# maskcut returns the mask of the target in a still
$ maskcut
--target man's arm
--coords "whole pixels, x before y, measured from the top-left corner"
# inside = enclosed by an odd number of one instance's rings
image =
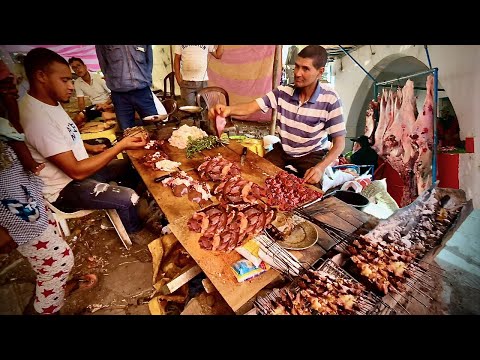
[[[151,73],[152,73],[153,67],[153,52],[152,45],[146,45],[146,59],[148,67],[148,71]]]
[[[174,70],[176,79],[178,84],[180,85],[183,79],[181,74],[180,69],[181,55],[177,54],[175,54],[174,61]]]
[[[83,96],[79,97],[77,96],[78,107],[80,111],[83,111],[85,108],[85,98]]]
[[[218,115],[223,117],[227,117],[231,115],[249,115],[262,109],[255,100],[251,101],[252,102],[228,106],[222,104],[218,104],[209,110],[208,116],[212,121]]]
[[[138,149],[143,148],[146,144],[146,139],[139,137],[125,137],[115,145],[97,155],[78,161],[71,150],[48,157],[48,159],[70,177],[75,180],[82,180],[97,172],[105,166],[121,152],[124,150],[133,149]]]
[[[99,63],[101,70],[105,77],[107,74],[107,66],[108,66],[106,58],[105,58],[102,45],[95,45],[96,52]]]
[[[315,184],[319,183],[323,176],[325,170],[332,162],[336,160],[343,151],[345,147],[345,136],[341,135],[333,138],[332,141],[333,145],[321,162],[306,171],[304,177],[305,182],[311,184]]]
[[[221,59],[222,56],[224,51],[224,45],[218,45],[216,50],[212,52],[211,52],[214,57],[218,59]]]

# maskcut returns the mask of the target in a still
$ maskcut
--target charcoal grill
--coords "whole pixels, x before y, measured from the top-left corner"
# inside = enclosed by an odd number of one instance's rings
[[[361,310],[355,310],[354,314],[363,315],[382,315],[394,313],[393,309],[379,297],[371,292],[367,291],[363,291],[361,295],[357,298],[357,304]],[[289,285],[281,289],[274,289],[268,294],[262,297],[257,297],[253,304],[259,314],[264,315],[270,314],[274,309],[274,303],[278,301],[282,296],[282,292],[286,292],[288,290],[296,294],[300,289],[297,278]],[[336,264],[329,259],[324,261],[318,268],[317,270],[322,271],[337,278],[344,278],[358,284],[359,282]]]

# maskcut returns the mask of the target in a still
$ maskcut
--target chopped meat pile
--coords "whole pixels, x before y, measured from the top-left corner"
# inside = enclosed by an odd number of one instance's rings
[[[274,177],[268,177],[265,181],[267,193],[266,192],[267,204],[274,206],[278,206],[279,209],[283,211],[289,211],[301,205],[312,201],[318,198],[322,197],[323,193],[320,191],[316,191],[304,185],[303,180],[285,171],[281,171]]]
[[[250,205],[259,203],[260,198],[265,195],[265,189],[254,183],[246,180],[239,176],[235,176],[222,181],[214,190],[214,193],[220,202],[225,203],[239,207],[245,206],[245,204]]]
[[[177,171],[170,174],[170,177],[168,177],[162,181],[162,185],[171,187],[173,193],[176,197],[180,197],[188,193],[189,200],[199,203],[200,206],[205,206],[211,203],[209,200],[211,198],[210,189],[207,183],[196,181],[191,177],[187,175],[184,171]]]
[[[140,163],[144,164],[147,167],[152,169],[157,170],[156,163],[162,160],[168,160],[168,156],[165,152],[161,151],[156,151],[155,153],[147,154],[143,156],[140,160]]]
[[[240,170],[237,165],[225,159],[220,155],[218,155],[212,158],[206,157],[204,162],[199,166],[197,170],[202,180],[210,181],[220,181],[226,178],[232,177],[240,174]]]
[[[228,252],[241,245],[248,239],[253,237],[260,233],[271,221],[274,215],[274,211],[265,204],[261,203],[251,206],[247,203],[241,210],[238,208],[230,208],[224,204],[219,204],[202,211],[196,212],[187,223],[189,230],[200,233],[202,235],[199,240],[200,247],[209,250]]]
[[[150,150],[163,150],[164,140],[150,140],[145,146],[144,148]]]

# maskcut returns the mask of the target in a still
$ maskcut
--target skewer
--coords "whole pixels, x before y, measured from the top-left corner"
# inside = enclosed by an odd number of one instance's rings
[[[431,297],[418,288],[414,286],[414,284],[408,281],[406,283],[407,287],[408,286],[415,290],[424,296],[428,298],[433,301],[437,301]],[[415,298],[412,294],[410,295]],[[427,306],[425,305],[424,305],[425,307]]]
[[[399,306],[409,315],[411,315],[406,308],[402,305],[389,293],[388,294],[397,304]],[[396,291],[393,291],[404,298],[408,301],[408,299],[406,299],[403,295]]]

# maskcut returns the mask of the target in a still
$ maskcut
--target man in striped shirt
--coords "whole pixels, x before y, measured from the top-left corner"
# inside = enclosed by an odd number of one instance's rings
[[[316,45],[309,45],[299,52],[295,61],[294,78],[294,87],[288,86],[279,86],[264,96],[248,103],[229,106],[218,104],[210,110],[209,117],[214,120],[217,115],[224,117],[231,115],[248,115],[260,110],[264,112],[271,108],[277,110],[277,130],[281,142],[274,145],[273,150],[267,153],[265,158],[281,168],[291,165],[297,169],[299,177],[303,177],[306,183],[318,184],[322,178],[325,168],[338,158],[344,149],[346,132],[341,101],[337,93],[329,86],[324,84],[319,81],[324,71],[327,60],[327,52],[323,47]],[[328,140],[328,134],[332,139],[332,146]]]

